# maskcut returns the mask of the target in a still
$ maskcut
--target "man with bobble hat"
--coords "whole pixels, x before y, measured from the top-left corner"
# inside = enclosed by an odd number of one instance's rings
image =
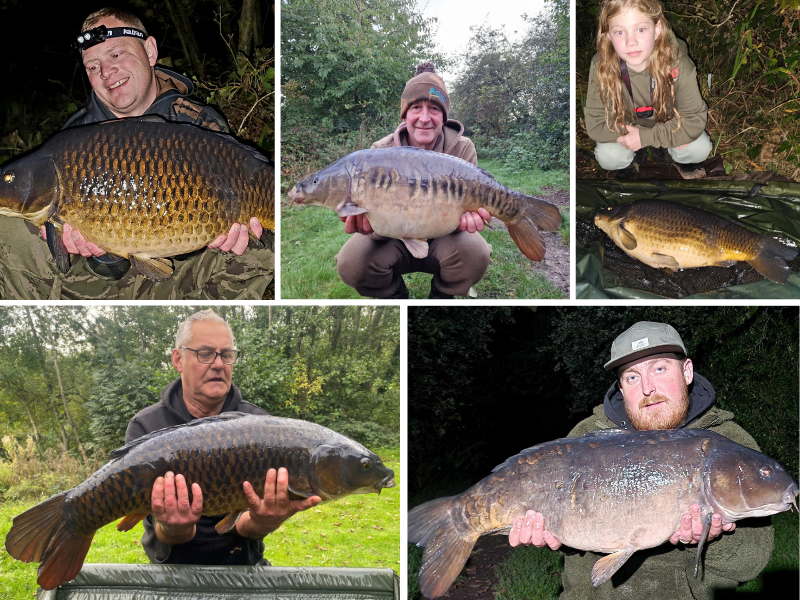
[[[466,213],[462,216],[459,229],[449,235],[429,241],[429,255],[422,259],[415,259],[400,240],[382,237],[373,231],[365,214],[343,218],[346,233],[355,235],[347,241],[336,257],[338,272],[343,282],[357,290],[362,296],[390,299],[404,299],[410,297],[402,275],[413,272],[425,272],[433,275],[429,297],[433,299],[450,299],[456,295],[466,296],[470,288],[482,278],[491,262],[492,248],[478,233],[492,217],[482,207],[478,212]],[[473,142],[463,136],[464,127],[460,122],[447,118],[450,108],[450,98],[443,80],[436,73],[432,63],[423,63],[417,66],[416,75],[407,82],[401,97],[401,123],[395,132],[375,142],[371,148],[412,146],[461,158],[477,166],[477,154]]]

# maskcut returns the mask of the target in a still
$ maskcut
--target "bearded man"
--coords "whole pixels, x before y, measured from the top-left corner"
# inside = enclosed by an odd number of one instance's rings
[[[707,379],[696,373],[681,337],[673,327],[666,323],[638,322],[616,338],[612,345],[611,358],[604,366],[605,370],[617,372],[617,381],[608,389],[603,404],[594,407],[593,414],[579,423],[569,432],[569,437],[578,437],[586,433],[611,428],[642,430],[698,428],[711,430],[754,450],[760,450],[753,438],[733,420],[734,414],[714,406],[716,391]],[[733,535],[736,523],[722,524],[720,514],[713,515],[705,551],[702,577],[694,578],[695,550],[703,531],[700,506],[694,503],[682,518],[680,527],[669,540],[674,546],[662,546],[636,553],[639,560],[629,560],[612,578],[611,583],[592,588],[590,574],[595,562],[604,555],[588,552],[572,552],[565,556],[561,600],[633,598],[715,598],[721,589],[732,589],[742,582],[756,577],[769,561],[773,546],[773,530],[767,519],[751,520]],[[509,535],[510,545],[531,544],[556,550],[562,545],[545,528],[546,516],[530,510],[524,518],[516,521]]]

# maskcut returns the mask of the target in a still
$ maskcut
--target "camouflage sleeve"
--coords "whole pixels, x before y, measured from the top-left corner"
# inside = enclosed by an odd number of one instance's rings
[[[198,126],[215,131],[220,131],[226,133],[231,133],[225,117],[209,106],[200,103],[185,97],[179,97],[172,103],[171,108],[175,115],[177,120],[185,122],[190,122]]]

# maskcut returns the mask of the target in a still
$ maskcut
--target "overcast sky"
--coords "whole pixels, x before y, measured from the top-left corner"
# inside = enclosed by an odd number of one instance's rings
[[[544,8],[544,2],[540,0],[496,0],[487,2],[474,0],[417,0],[417,5],[425,17],[438,17],[438,27],[435,37],[439,49],[449,56],[466,51],[470,36],[470,27],[487,23],[494,28],[503,26],[509,39],[516,39],[524,34],[525,24],[520,18],[522,14],[536,15]],[[448,84],[452,82],[456,73],[436,68]]]

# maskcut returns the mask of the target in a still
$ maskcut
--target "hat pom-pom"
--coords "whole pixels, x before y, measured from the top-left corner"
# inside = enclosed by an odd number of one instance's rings
[[[427,72],[431,73],[436,74],[435,67],[432,63],[428,62],[424,62],[417,65],[415,76],[417,76],[423,73]]]

